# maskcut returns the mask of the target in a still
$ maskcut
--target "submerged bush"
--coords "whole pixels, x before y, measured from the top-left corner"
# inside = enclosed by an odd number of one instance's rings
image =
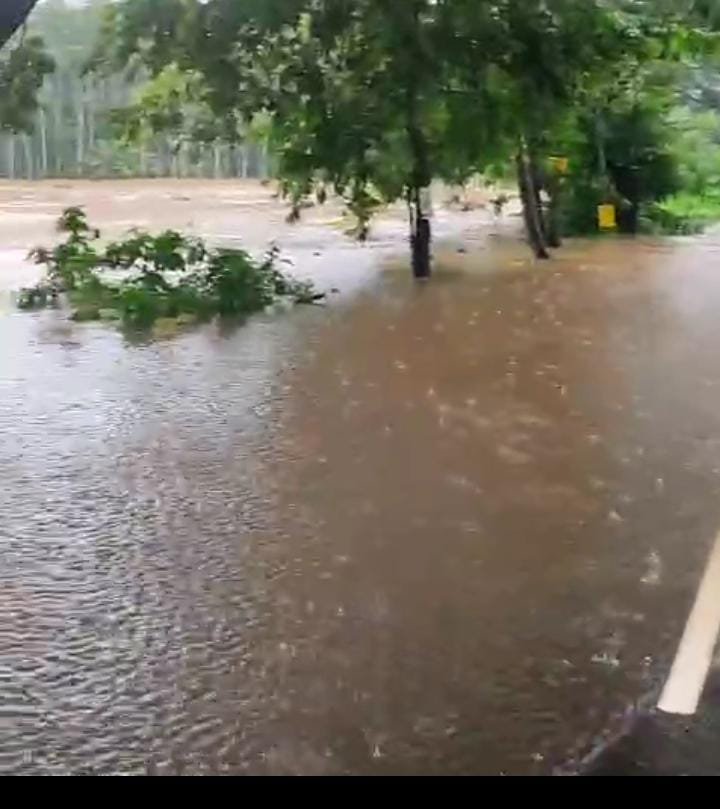
[[[690,235],[700,233],[710,225],[720,221],[720,192],[709,190],[703,194],[681,193],[669,197],[648,207],[646,214],[649,229],[654,232],[675,235]]]
[[[22,308],[47,306],[64,293],[74,307],[73,319],[120,319],[130,325],[147,326],[161,318],[180,318],[187,322],[216,315],[238,315],[261,310],[279,298],[285,298],[297,303],[310,303],[321,297],[311,283],[299,281],[280,271],[277,266],[278,252],[274,247],[260,263],[243,250],[208,248],[203,241],[169,230],[156,235],[137,230],[130,233],[126,239],[100,246],[100,231],[89,226],[84,210],[78,208],[67,208],[58,222],[58,229],[67,234],[66,240],[53,249],[37,248],[29,255],[34,261],[46,266],[46,277],[34,287],[21,290],[17,303]]]

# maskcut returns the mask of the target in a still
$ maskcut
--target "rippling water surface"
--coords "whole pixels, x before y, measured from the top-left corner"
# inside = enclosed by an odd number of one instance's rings
[[[433,284],[413,289],[403,272],[391,270],[328,307],[299,309],[285,317],[259,317],[240,328],[207,327],[167,340],[130,340],[101,326],[70,325],[57,312],[6,315],[0,326],[0,771],[14,773],[545,773],[586,753],[634,701],[650,693],[670,657],[698,569],[720,516],[719,366],[720,282],[709,264],[718,254],[713,240],[687,245],[610,243],[570,246],[555,264],[533,269],[514,248],[447,258]]]

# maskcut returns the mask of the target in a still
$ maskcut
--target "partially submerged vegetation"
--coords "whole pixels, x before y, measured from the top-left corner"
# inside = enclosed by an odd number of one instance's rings
[[[702,194],[695,194],[683,192],[670,196],[657,202],[648,209],[645,229],[653,233],[659,233],[673,235],[691,235],[701,233],[710,226],[720,221],[720,192],[709,191]]]
[[[279,269],[277,250],[272,248],[259,263],[243,250],[208,247],[203,241],[170,230],[154,235],[139,230],[133,231],[123,240],[102,245],[100,231],[90,226],[82,208],[72,207],[65,210],[58,223],[58,229],[67,235],[65,241],[51,249],[35,248],[30,258],[46,267],[45,277],[38,285],[20,290],[18,305],[24,309],[53,305],[65,297],[72,307],[71,317],[76,320],[116,320],[130,326],[147,327],[159,320],[173,318],[179,323],[188,323],[216,316],[236,316],[259,311],[281,299],[293,303],[311,303],[321,298],[310,282],[298,281]]]

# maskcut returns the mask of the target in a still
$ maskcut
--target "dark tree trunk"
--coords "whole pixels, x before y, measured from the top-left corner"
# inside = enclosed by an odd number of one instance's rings
[[[637,202],[629,201],[619,207],[617,213],[619,231],[624,234],[636,235],[639,227],[639,206]]]
[[[553,248],[559,248],[562,244],[561,209],[561,179],[556,175],[548,178],[546,189],[549,196],[549,202],[546,220],[546,235],[548,245]]]
[[[431,275],[431,229],[430,220],[422,206],[422,196],[421,189],[409,189],[407,198],[409,215],[412,272],[415,279],[428,279]]]
[[[420,215],[416,220],[414,231],[411,236],[412,254],[412,269],[414,278],[419,279],[425,279],[430,277],[431,273],[431,260],[430,256],[431,234],[430,220],[425,215]]]
[[[557,248],[562,245],[560,215],[560,181],[558,176],[553,174],[542,167],[537,155],[537,148],[530,142],[527,148],[527,156],[530,173],[533,183],[533,193],[540,227],[545,242],[548,247]],[[543,202],[542,191],[546,191],[547,203]]]
[[[417,60],[417,70],[411,70],[407,78],[407,83],[405,92],[406,106],[405,112],[406,116],[405,126],[413,162],[411,176],[408,183],[408,203],[410,214],[410,234],[412,271],[415,279],[428,279],[431,274],[431,227],[428,212],[423,209],[422,191],[430,186],[432,178],[429,142],[424,131],[420,111],[420,101],[422,89],[422,81],[419,74],[425,56],[418,50],[414,55]],[[412,42],[419,42],[421,3],[414,2],[410,10],[414,34]]]
[[[611,163],[608,167],[610,177],[614,186],[622,199],[622,203],[618,206],[618,225],[620,232],[628,234],[636,234],[638,230],[640,202],[643,194],[638,170],[632,166],[622,166]]]
[[[408,191],[408,202],[410,213],[410,234],[412,265],[413,276],[417,279],[425,279],[431,276],[431,228],[429,216],[429,211],[424,210],[422,191],[430,186],[430,174],[428,164],[428,150],[424,134],[419,126],[413,123],[411,118],[408,127],[408,134],[414,158],[414,164],[412,184]]]
[[[539,195],[536,190],[533,175],[525,149],[521,145],[516,156],[516,161],[518,180],[518,186],[523,208],[523,214],[528,241],[536,257],[540,259],[548,259],[549,255],[542,218],[542,214],[539,203]]]
[[[527,165],[530,183],[532,197],[537,214],[537,219],[544,241],[549,244],[548,235],[549,229],[541,193],[545,186],[545,177],[539,165],[534,148],[528,146],[527,151]]]
[[[636,202],[632,202],[628,212],[628,232],[634,235],[638,233],[639,225],[639,206]]]

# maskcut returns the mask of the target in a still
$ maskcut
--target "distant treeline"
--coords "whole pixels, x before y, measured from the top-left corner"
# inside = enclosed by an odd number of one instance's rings
[[[31,134],[0,132],[0,176],[12,179],[54,177],[176,176],[185,177],[266,177],[269,171],[267,153],[263,145],[256,143],[232,145],[225,143],[201,144],[175,141],[170,137],[159,135],[141,145],[124,142],[110,122],[110,111],[127,105],[142,80],[130,81],[124,76],[99,77],[86,75],[83,69],[96,43],[102,10],[109,0],[90,0],[85,4],[71,4],[63,0],[47,0],[37,6],[28,23],[28,33],[40,35],[57,68],[47,78],[40,94],[40,105]]]

